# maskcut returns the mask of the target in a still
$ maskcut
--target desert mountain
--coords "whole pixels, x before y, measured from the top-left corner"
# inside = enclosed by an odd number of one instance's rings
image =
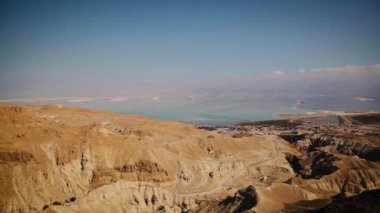
[[[256,127],[249,125],[221,129],[205,130],[192,125],[171,121],[158,120],[135,115],[124,115],[105,111],[56,105],[42,106],[20,106],[0,104],[0,212],[241,212],[245,211],[268,212],[279,212],[287,208],[300,211],[309,208],[297,204],[303,201],[323,200],[321,208],[331,202],[331,197],[341,194],[348,197],[356,195],[367,190],[380,188],[380,163],[374,159],[365,157],[365,153],[378,153],[379,136],[371,134],[359,135],[355,138],[327,137],[322,133],[308,134],[295,144],[278,136],[280,131],[263,129],[269,127]],[[378,130],[378,125],[362,124],[363,129]],[[351,150],[363,151],[358,153]]]

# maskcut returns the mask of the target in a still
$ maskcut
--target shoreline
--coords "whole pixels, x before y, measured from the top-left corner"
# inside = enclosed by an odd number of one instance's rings
[[[323,112],[316,112],[312,114],[302,113],[304,114],[276,114],[279,116],[283,118],[283,119],[264,120],[250,121],[249,120],[238,122],[234,124],[230,125],[194,125],[199,128],[204,129],[208,129],[229,128],[238,126],[251,125],[260,125],[265,124],[272,125],[276,125],[280,123],[291,121],[304,121],[308,119],[329,118],[337,118],[337,124],[344,123],[352,123],[345,117],[360,116],[380,116],[380,111],[373,111],[353,112],[331,111],[325,111]],[[319,122],[325,123],[329,123],[321,121]]]
[[[315,118],[324,118],[331,117],[348,116],[359,115],[363,115],[380,114],[380,110],[356,111],[351,111],[353,112],[347,111],[335,111],[323,110],[319,110],[321,111],[314,112],[310,112],[299,114],[282,113],[277,115],[285,118],[286,119],[296,119]]]
[[[300,112],[296,113],[274,113],[272,114],[279,118],[271,119],[259,119],[255,120],[243,119],[233,119],[236,121],[232,121],[220,122],[221,123],[216,122],[213,124],[211,120],[206,119],[195,122],[181,120],[171,119],[158,118],[141,114],[135,114],[146,117],[164,120],[170,120],[192,125],[199,127],[227,128],[236,126],[242,123],[275,123],[279,121],[290,120],[302,120],[306,119],[329,118],[338,118],[343,116],[366,115],[375,115],[380,114],[380,110],[374,110],[352,111],[344,111],[322,110],[318,110],[314,111],[306,109],[302,109],[298,108]],[[96,99],[90,99],[66,98],[66,101],[70,103],[92,101]],[[14,103],[5,101],[0,101],[1,104],[13,105],[18,106],[22,106],[25,104]],[[73,106],[71,104],[66,105],[58,104],[37,104],[43,106],[47,105],[66,106]],[[135,113],[123,113],[114,111],[115,113],[132,115]],[[92,108],[90,109],[107,110],[100,108]],[[78,107],[82,108],[84,107],[78,106],[73,107]],[[297,101],[298,104],[301,101]]]

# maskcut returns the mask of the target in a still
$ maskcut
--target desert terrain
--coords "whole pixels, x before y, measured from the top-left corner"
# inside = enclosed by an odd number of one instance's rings
[[[124,115],[106,111],[57,105],[37,106],[20,106],[0,103],[0,212],[7,212],[330,212],[338,207],[344,209],[349,204],[358,203],[349,209],[378,212],[379,207],[375,200],[365,198],[379,196],[380,182],[380,115],[375,113],[370,114],[328,115],[336,117],[337,123],[326,123],[299,116],[277,121],[257,122],[246,122],[227,127],[200,127],[173,121],[158,120],[136,115]]]

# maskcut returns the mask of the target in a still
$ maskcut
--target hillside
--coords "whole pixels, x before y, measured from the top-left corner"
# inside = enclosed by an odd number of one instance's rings
[[[307,200],[326,199],[341,193],[351,197],[369,189],[380,189],[380,165],[378,161],[343,151],[339,152],[332,142],[328,146],[316,145],[318,139],[302,142],[297,146],[281,138],[275,130],[263,134],[263,130],[250,128],[210,131],[203,130],[194,126],[173,121],[158,120],[135,115],[124,115],[105,111],[56,105],[42,106],[20,106],[0,104],[0,212],[179,212],[183,211],[198,212],[239,212],[251,209],[257,212],[277,212],[282,210],[288,205]],[[378,151],[379,137],[375,135],[362,135],[356,144],[341,142],[350,147],[358,147],[358,143],[371,144],[366,146],[365,151],[374,152]],[[319,142],[324,136],[319,135]],[[368,129],[379,128],[373,126]],[[292,128],[301,128],[293,125]]]

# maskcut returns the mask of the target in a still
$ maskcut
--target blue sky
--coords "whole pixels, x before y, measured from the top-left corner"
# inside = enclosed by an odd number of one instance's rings
[[[117,89],[118,95],[131,90],[142,91],[142,87],[155,87],[154,82],[170,82],[166,89],[170,90],[185,82],[199,82],[234,79],[244,76],[261,76],[279,71],[285,74],[296,72],[300,69],[308,70],[352,65],[359,66],[370,66],[380,63],[380,1],[357,0],[323,1],[145,1],[2,1],[0,3],[0,98],[6,98],[54,96],[110,95]]]

